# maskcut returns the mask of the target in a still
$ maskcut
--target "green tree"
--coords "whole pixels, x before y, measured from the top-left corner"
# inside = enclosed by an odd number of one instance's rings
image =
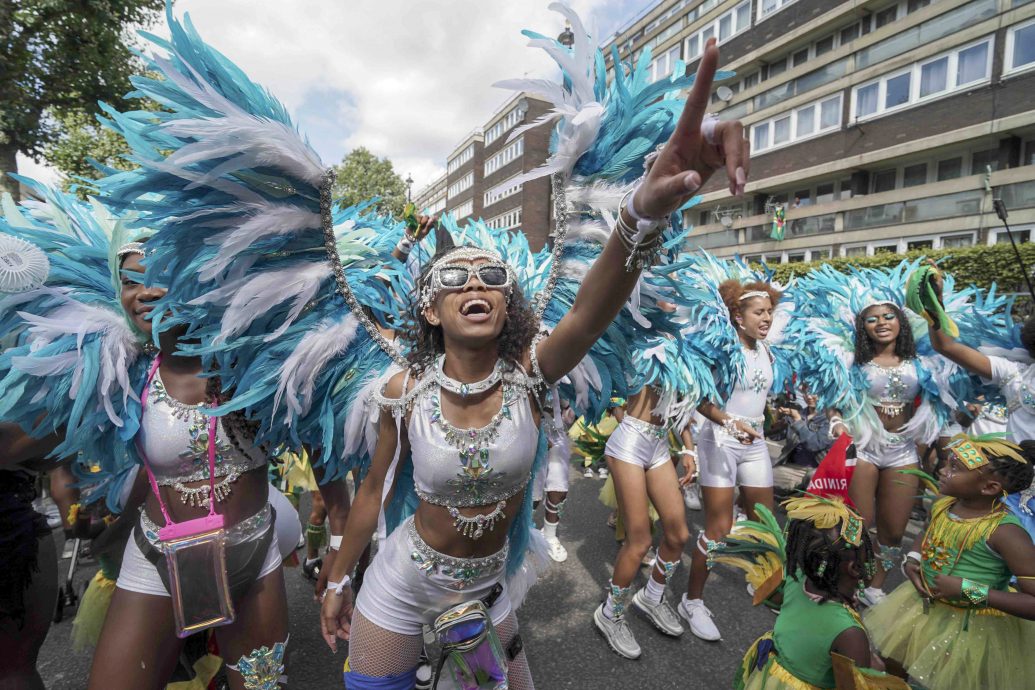
[[[126,171],[134,166],[122,157],[130,152],[129,146],[120,135],[100,125],[94,117],[83,112],[71,112],[57,117],[58,136],[44,147],[44,158],[65,175],[64,186],[67,191],[74,186],[82,193],[86,191],[81,185],[83,179],[90,180],[98,179],[103,175],[89,161],[94,160],[106,166]]]
[[[131,50],[133,29],[150,24],[160,15],[164,0],[3,0],[0,4],[0,191],[8,191],[17,196],[17,186],[6,174],[17,170],[16,154],[20,152],[37,160],[45,157],[47,149],[59,140],[63,121],[75,114],[91,116],[99,111],[97,101],[104,101],[122,109],[127,103],[124,96],[131,88],[128,77],[142,67]]]
[[[350,206],[373,197],[380,197],[377,207],[379,211],[390,213],[400,218],[406,201],[406,185],[402,178],[395,172],[391,161],[386,158],[379,159],[364,147],[358,147],[347,154],[340,165],[335,166],[336,178],[333,191],[336,199],[344,206]]]

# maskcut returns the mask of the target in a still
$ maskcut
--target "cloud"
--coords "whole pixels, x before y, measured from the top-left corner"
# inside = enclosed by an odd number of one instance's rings
[[[344,153],[359,145],[392,160],[400,175],[413,174],[416,190],[444,171],[445,158],[469,131],[485,122],[510,95],[490,86],[496,80],[527,75],[556,77],[556,66],[540,51],[528,48],[520,30],[527,27],[552,36],[564,29],[562,16],[548,9],[546,0],[464,0],[411,2],[407,0],[290,0],[177,0],[175,14],[189,13],[201,36],[283,100],[326,163],[338,162]],[[653,0],[572,0],[571,4],[589,26],[611,33]]]

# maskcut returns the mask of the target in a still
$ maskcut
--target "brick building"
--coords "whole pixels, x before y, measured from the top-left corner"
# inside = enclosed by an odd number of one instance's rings
[[[752,142],[752,167],[746,198],[731,198],[722,172],[705,187],[703,203],[687,212],[687,221],[696,227],[690,241],[719,255],[788,262],[927,247],[938,248],[1006,241],[992,209],[992,197],[1001,197],[1009,208],[1011,226],[1027,241],[1035,228],[1035,0],[662,0],[623,27],[604,48],[608,67],[612,70],[610,48],[617,45],[623,62],[652,48],[651,78],[667,76],[683,61],[693,71],[708,37],[719,38],[723,67],[738,73],[713,95],[713,112],[725,119],[741,118]],[[769,238],[773,210],[782,204],[787,218],[785,239],[779,243]]]
[[[520,93],[503,104],[483,126],[474,130],[457,145],[447,159],[447,173],[414,195],[415,204],[434,213],[443,209],[455,214],[459,221],[480,217],[492,228],[519,228],[528,238],[534,251],[544,246],[550,231],[550,182],[548,177],[509,187],[507,181],[542,164],[548,158],[550,126],[541,126],[525,132],[511,142],[509,136],[515,127],[534,120],[548,111],[551,104]]]

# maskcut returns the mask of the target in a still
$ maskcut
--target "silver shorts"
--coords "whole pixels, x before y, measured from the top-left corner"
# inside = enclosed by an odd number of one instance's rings
[[[667,437],[668,431],[666,427],[655,425],[631,416],[627,414],[608,439],[605,448],[605,455],[614,459],[639,466],[646,470],[651,470],[671,460]]]
[[[421,635],[423,625],[431,625],[437,616],[453,606],[485,597],[497,583],[503,584],[503,591],[489,611],[494,624],[500,625],[513,610],[506,588],[505,574],[508,549],[506,545],[497,553],[481,558],[456,558],[433,550],[418,534],[412,516],[391,533],[383,543],[365,575],[355,606],[362,615],[376,625],[389,631],[405,635]]]
[[[697,440],[699,482],[701,486],[716,488],[732,488],[738,486],[766,488],[773,486],[772,460],[765,439],[756,439],[749,445],[743,444],[725,432],[722,427],[708,420],[703,426]]]
[[[857,448],[857,459],[868,463],[880,469],[895,468],[914,464],[919,465],[919,457],[915,442],[904,439],[898,439],[893,442],[886,444],[882,447],[876,444],[871,445],[864,448]]]

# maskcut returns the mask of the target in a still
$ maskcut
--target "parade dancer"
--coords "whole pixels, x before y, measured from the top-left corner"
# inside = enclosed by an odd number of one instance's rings
[[[876,565],[872,546],[861,517],[839,500],[807,495],[782,502],[789,520],[785,531],[765,506],[755,506],[758,521],[739,521],[727,538],[713,549],[710,560],[744,570],[750,585],[755,589],[754,601],[756,605],[778,597],[782,600],[774,629],[758,639],[746,653],[733,685],[738,690],[808,690],[834,688],[907,690],[906,682],[883,673],[883,663],[871,650],[870,641],[857,608],[856,589],[873,575]]]
[[[931,521],[904,561],[903,571],[908,579],[863,616],[879,654],[900,664],[912,680],[931,690],[948,690],[958,688],[1032,688],[1030,655],[1035,641],[1035,543],[1002,499],[1005,494],[1014,494],[1031,484],[1035,469],[1035,441],[1025,440],[1018,445],[1002,440],[959,435],[947,447],[950,458],[937,486],[942,497],[933,505]]]
[[[546,471],[541,471],[537,474],[534,491],[535,501],[544,503],[544,518],[542,532],[548,546],[550,557],[557,562],[566,561],[568,554],[556,533],[568,494],[570,463],[572,453],[571,444],[562,415],[562,403],[556,387],[551,390],[544,410],[543,423],[546,429],[549,446]]]
[[[898,471],[919,469],[918,444],[934,445],[954,410],[960,408],[960,386],[968,383],[966,374],[935,355],[923,334],[921,317],[904,309],[908,276],[918,264],[906,262],[887,270],[851,268],[846,274],[827,267],[815,270],[795,282],[794,289],[800,309],[790,328],[793,336],[807,354],[802,360],[800,378],[819,398],[817,406],[828,411],[831,438],[850,433],[857,450],[857,462],[847,493],[872,532],[881,569],[859,597],[864,605],[876,605],[885,595],[882,586],[886,574],[900,561],[902,539],[920,486],[915,475]],[[953,302],[961,304],[971,297],[969,289],[953,295]]]
[[[684,281],[680,284],[681,298],[691,306],[692,321],[703,326],[686,334],[686,343],[714,373],[717,392],[697,408],[705,420],[697,438],[698,468],[706,524],[696,540],[687,588],[678,609],[695,636],[708,641],[718,641],[722,636],[703,597],[709,573],[708,551],[732,529],[736,492],[739,487],[742,504],[773,507],[772,462],[763,435],[764,412],[769,391],[782,388],[791,370],[784,351],[776,346],[781,342],[783,327],[794,305],[781,300],[781,293],[761,274],[739,261],[720,261],[703,252],[676,268]]]

